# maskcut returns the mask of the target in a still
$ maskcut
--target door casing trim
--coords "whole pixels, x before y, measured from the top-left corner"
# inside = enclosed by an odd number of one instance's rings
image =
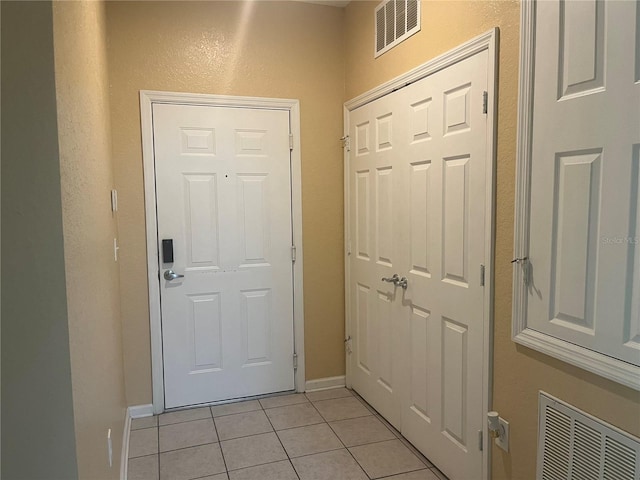
[[[140,90],[140,101],[146,230],[147,262],[151,348],[153,413],[158,414],[164,412],[164,386],[159,276],[158,269],[157,228],[155,182],[155,161],[153,145],[153,127],[152,108],[154,103],[263,109],[289,111],[290,133],[293,137],[293,148],[290,152],[292,199],[292,224],[293,240],[296,247],[296,259],[293,265],[293,287],[294,351],[297,355],[297,368],[295,372],[295,390],[301,392],[305,390],[305,381],[303,278],[302,205],[301,182],[300,109],[299,100],[293,99],[231,96]]]
[[[345,138],[349,135],[349,114],[353,110],[424,78],[483,51],[488,51],[487,75],[488,106],[487,119],[487,157],[485,211],[485,279],[483,323],[483,412],[489,412],[492,408],[493,370],[494,261],[495,249],[495,185],[497,154],[497,130],[499,42],[499,28],[494,28],[443,54],[411,70],[346,102],[343,109]],[[349,150],[344,148],[344,178],[345,264],[345,340],[351,339],[354,327],[350,314],[350,267],[348,254],[350,245],[349,190]],[[482,471],[482,480],[491,479],[491,454],[493,442],[489,434],[486,422],[484,422],[483,432]],[[352,380],[351,358],[346,354],[346,386],[350,388]]]

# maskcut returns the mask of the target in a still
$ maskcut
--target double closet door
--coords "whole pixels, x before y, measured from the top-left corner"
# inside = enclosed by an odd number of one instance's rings
[[[478,477],[482,471],[481,433],[484,421],[483,402],[484,315],[485,213],[490,207],[486,199],[487,171],[491,166],[487,154],[487,118],[482,104],[487,85],[488,51],[483,51],[350,112],[349,207],[349,303],[352,341],[351,384],[356,391],[453,480]]]

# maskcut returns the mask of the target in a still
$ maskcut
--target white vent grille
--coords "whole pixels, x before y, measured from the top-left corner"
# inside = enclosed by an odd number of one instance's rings
[[[540,391],[539,404],[539,428],[537,480],[640,480],[640,440],[547,394]]]
[[[376,7],[375,14],[375,58],[387,51],[407,38],[420,31],[420,0],[385,0]]]

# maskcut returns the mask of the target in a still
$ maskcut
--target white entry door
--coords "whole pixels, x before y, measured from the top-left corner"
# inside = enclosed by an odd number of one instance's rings
[[[353,347],[352,386],[452,480],[482,478],[481,432],[484,424],[483,398],[484,336],[485,320],[484,313],[485,218],[491,206],[487,199],[487,117],[483,110],[483,95],[487,88],[488,54],[486,50],[351,112],[349,120],[351,144],[350,169],[350,288]],[[394,274],[407,279],[407,289],[381,280]]]
[[[162,327],[165,404],[169,408],[294,389],[293,291],[289,117],[288,111],[277,110],[165,104],[153,104],[153,121]],[[171,279],[170,271],[182,277]]]

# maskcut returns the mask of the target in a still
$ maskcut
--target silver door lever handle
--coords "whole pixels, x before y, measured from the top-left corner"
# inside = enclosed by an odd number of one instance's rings
[[[393,276],[391,277],[382,277],[382,279],[380,280],[390,283],[392,283],[397,286],[400,281],[398,274],[393,274]]]
[[[408,286],[408,279],[405,277],[400,278],[398,274],[395,274],[391,277],[382,277],[382,279],[381,280],[389,283],[393,283],[395,286],[399,286],[406,290]]]
[[[164,273],[164,279],[170,281],[175,279],[182,278],[185,276],[174,272],[171,270],[166,270]]]

